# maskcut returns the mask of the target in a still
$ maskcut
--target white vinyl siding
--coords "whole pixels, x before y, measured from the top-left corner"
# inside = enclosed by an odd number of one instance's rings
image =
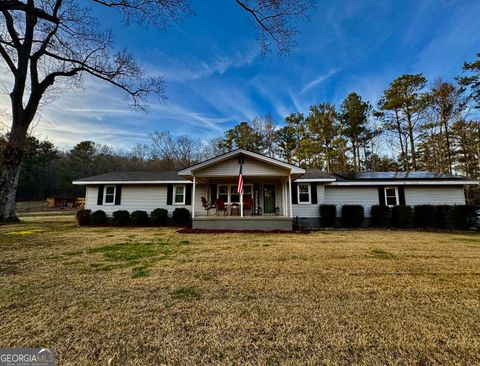
[[[288,176],[289,170],[254,159],[250,158],[244,158],[244,163],[242,169],[243,177],[260,176]],[[212,165],[200,170],[194,172],[196,177],[217,177],[238,176],[240,167],[237,157]]]
[[[341,206],[346,205],[362,205],[364,208],[364,213],[365,217],[370,217],[371,207],[373,205],[378,205],[378,187],[338,187],[340,186],[330,187],[325,187],[325,204],[333,204],[337,205],[337,216],[341,217]]]
[[[308,218],[312,218],[319,217],[320,213],[319,208],[320,205],[325,203],[325,186],[322,184],[316,184],[317,190],[317,204],[293,204],[293,217]],[[312,182],[312,189],[314,189],[315,184]]]
[[[464,189],[460,186],[446,187],[439,187],[431,186],[429,187],[405,187],[405,199],[406,205],[422,205],[426,204],[433,205],[464,205],[465,203]]]
[[[135,210],[143,210],[150,214],[150,212],[157,208],[163,208],[168,210],[170,217],[176,207],[184,207],[191,210],[191,205],[167,205],[167,185],[122,185],[121,201],[121,205],[97,205],[98,186],[86,186],[86,209],[95,210],[104,210],[108,216],[112,215],[113,211],[120,210],[127,210],[131,212]],[[196,207],[196,211],[201,207],[201,203]],[[190,183],[186,186],[190,189]],[[199,187],[197,185],[197,192],[199,191]]]

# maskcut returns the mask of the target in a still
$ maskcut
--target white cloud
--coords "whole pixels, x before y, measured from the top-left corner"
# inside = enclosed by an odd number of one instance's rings
[[[303,86],[299,93],[300,95],[305,93],[307,91],[315,87],[321,83],[337,73],[339,69],[334,69],[323,75],[320,75]]]

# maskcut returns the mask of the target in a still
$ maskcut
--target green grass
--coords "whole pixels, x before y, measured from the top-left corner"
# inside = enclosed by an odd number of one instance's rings
[[[171,294],[174,299],[188,301],[192,301],[196,299],[200,298],[200,293],[196,286],[192,286],[188,287],[181,287],[174,289],[171,293]]]
[[[397,257],[393,254],[378,248],[372,248],[370,251],[370,252],[375,258],[384,259],[394,259]]]
[[[137,235],[128,235],[129,241],[120,243],[105,245],[88,249],[87,254],[101,254],[104,261],[89,264],[94,270],[108,272],[113,270],[129,268],[133,267],[132,270],[131,278],[140,278],[148,276],[151,268],[155,263],[169,259],[178,254],[187,255],[189,250],[184,248],[184,244],[181,240],[178,244],[164,241],[155,240],[148,242],[138,242],[131,240]],[[72,255],[72,252],[65,252],[66,255]]]

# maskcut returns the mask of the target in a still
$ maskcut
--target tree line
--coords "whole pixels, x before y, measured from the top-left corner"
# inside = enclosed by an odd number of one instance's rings
[[[437,80],[430,84],[422,74],[403,75],[393,80],[375,105],[363,99],[358,93],[352,92],[338,105],[328,102],[312,105],[307,113],[293,112],[286,116],[283,123],[277,123],[270,114],[238,123],[219,136],[204,140],[196,139],[186,135],[176,136],[167,131],[155,131],[149,135],[149,142],[137,145],[127,152],[120,152],[109,146],[101,145],[91,141],[82,141],[68,151],[59,150],[52,142],[39,140],[33,136],[28,137],[19,180],[17,200],[44,199],[51,195],[72,196],[83,195],[83,188],[71,185],[72,180],[116,170],[149,170],[170,169],[175,170],[238,148],[242,148],[286,161],[305,168],[316,168],[330,172],[363,171],[410,171],[425,170],[439,173],[464,175],[472,179],[480,179],[480,124],[476,112],[480,105],[479,79],[480,61],[465,64],[465,70],[470,73],[451,81]],[[0,153],[6,145],[9,138],[7,134],[0,137]]]

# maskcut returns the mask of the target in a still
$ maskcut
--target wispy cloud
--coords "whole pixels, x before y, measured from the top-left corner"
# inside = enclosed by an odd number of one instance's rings
[[[328,79],[334,75],[338,72],[338,69],[334,69],[323,75],[320,75],[303,86],[299,93],[301,95],[315,87],[324,81]]]

